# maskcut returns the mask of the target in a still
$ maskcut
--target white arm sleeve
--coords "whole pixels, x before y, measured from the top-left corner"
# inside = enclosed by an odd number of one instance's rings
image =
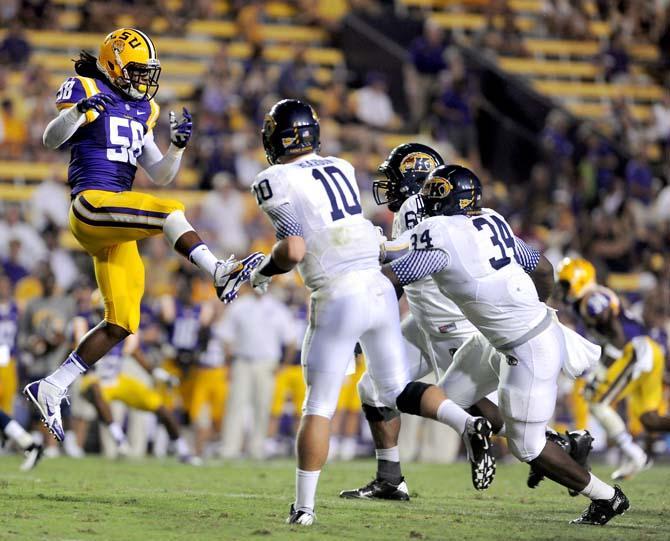
[[[62,112],[48,124],[43,135],[43,144],[50,149],[56,149],[68,140],[75,133],[77,129],[85,123],[86,119],[86,115],[78,111],[76,105],[60,111]]]
[[[171,143],[165,156],[163,155],[155,142],[152,129],[145,135],[142,153],[138,159],[140,164],[149,176],[153,183],[163,186],[169,184],[175,177],[179,169],[181,159],[184,149],[176,147]]]

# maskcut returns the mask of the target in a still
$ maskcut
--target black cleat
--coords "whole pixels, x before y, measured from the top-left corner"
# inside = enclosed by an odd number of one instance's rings
[[[587,430],[577,430],[568,432],[563,436],[552,430],[547,430],[546,435],[547,441],[552,441],[558,445],[576,461],[580,465],[590,471],[590,467],[588,464],[588,457],[592,448],[593,438]],[[527,486],[532,489],[537,487],[544,478],[544,474],[531,466],[527,482]],[[570,496],[578,496],[578,492],[568,489]]]
[[[365,486],[361,488],[349,490],[341,491],[339,495],[341,498],[354,499],[376,499],[402,501],[409,501],[410,497],[408,492],[408,488],[403,477],[400,483],[394,484],[382,479],[375,479]]]
[[[294,504],[291,504],[289,517],[285,520],[287,524],[296,524],[304,526],[309,526],[313,524],[316,520],[316,516],[312,510],[304,509],[300,509],[296,510]]]
[[[630,505],[629,501],[618,485],[614,485],[615,493],[611,499],[607,500],[593,500],[589,506],[582,514],[579,518],[575,519],[570,522],[572,524],[597,525],[604,525],[611,520],[614,516],[623,514],[629,509]]]
[[[488,420],[482,417],[476,417],[471,426],[468,426],[462,436],[466,449],[468,458],[471,464],[472,482],[475,489],[480,490],[485,490],[491,485],[495,477],[496,467],[495,459],[492,453],[491,437],[493,433],[492,427]]]

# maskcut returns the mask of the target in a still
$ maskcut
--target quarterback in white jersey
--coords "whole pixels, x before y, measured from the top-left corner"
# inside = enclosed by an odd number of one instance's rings
[[[506,435],[510,449],[516,457],[542,471],[559,483],[590,498],[593,502],[574,524],[604,524],[616,515],[623,514],[630,505],[619,487],[611,487],[590,473],[544,435],[555,406],[558,375],[568,355],[564,334],[552,312],[542,301],[549,297],[553,285],[553,270],[544,257],[532,280],[516,260],[516,244],[509,225],[498,213],[480,208],[481,185],[474,173],[458,165],[438,166],[427,178],[421,191],[427,218],[408,233],[411,246],[410,252],[383,268],[385,274],[399,288],[431,274],[441,292],[453,300],[492,345],[505,355],[507,361],[499,367],[499,408],[505,424]]]
[[[274,224],[278,241],[249,280],[254,288],[264,290],[273,275],[288,272],[296,265],[311,292],[309,325],[302,350],[302,362],[307,388],[297,444],[296,498],[286,522],[310,526],[314,521],[315,494],[320,471],[327,458],[331,418],[335,411],[341,386],[356,343],[360,343],[365,353],[367,368],[384,405],[408,413],[433,418],[456,429],[470,447],[473,462],[484,463],[489,454],[491,426],[485,419],[471,416],[448,399],[437,386],[412,381],[404,354],[396,293],[391,283],[381,273],[379,263],[379,237],[373,225],[362,216],[359,192],[353,168],[348,162],[337,158],[319,156],[319,124],[312,107],[297,100],[283,100],[274,105],[266,117],[262,133],[265,152],[272,166],[259,174],[253,186],[257,201]]]

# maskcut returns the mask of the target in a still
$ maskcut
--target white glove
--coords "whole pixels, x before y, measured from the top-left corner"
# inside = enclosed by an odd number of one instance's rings
[[[152,376],[156,381],[164,383],[171,387],[176,387],[180,382],[179,378],[170,373],[161,367],[157,367],[152,370]]]
[[[252,287],[258,294],[262,294],[267,292],[268,287],[273,277],[261,274],[261,270],[269,260],[271,256],[265,256],[265,258],[261,264],[257,268],[252,271],[249,281]]]

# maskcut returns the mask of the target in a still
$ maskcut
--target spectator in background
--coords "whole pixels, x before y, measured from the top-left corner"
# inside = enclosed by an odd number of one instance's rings
[[[222,252],[229,253],[243,253],[249,245],[249,239],[244,228],[245,214],[245,201],[243,196],[235,187],[232,181],[232,175],[226,172],[219,172],[212,178],[213,189],[203,198],[201,216],[204,228],[214,233],[219,242],[217,245]]]
[[[434,20],[427,19],[424,26],[424,32],[411,43],[409,48],[410,62],[405,67],[405,79],[413,129],[419,132],[421,121],[425,119],[426,113],[439,89],[438,84],[440,74],[448,68],[446,53],[448,42],[443,30]]]
[[[435,133],[437,140],[447,140],[454,148],[459,155],[471,161],[478,164],[476,135],[471,96],[468,91],[467,82],[463,77],[454,80],[445,76],[441,95],[432,108],[436,116]]]
[[[630,57],[627,51],[627,44],[622,32],[616,30],[611,36],[606,46],[602,51],[600,59],[604,77],[607,82],[617,81],[626,78],[629,72],[630,62]]]
[[[21,241],[17,238],[10,238],[8,244],[8,255],[2,258],[2,268],[4,273],[11,281],[13,286],[22,279],[29,275],[29,271],[20,263],[21,249]]]
[[[0,44],[0,63],[8,66],[14,69],[25,69],[29,61],[31,53],[31,47],[25,36],[25,33],[20,25],[14,24],[7,33]]]
[[[652,123],[648,133],[648,138],[652,141],[658,142],[661,146],[663,152],[662,157],[666,167],[670,164],[670,91],[666,90],[661,101],[656,103],[652,107]]]
[[[385,75],[379,72],[370,72],[366,79],[366,85],[354,93],[354,107],[356,118],[365,125],[374,128],[382,130],[390,130],[396,128],[399,124],[399,120],[394,111],[390,96],[387,91],[387,81]]]
[[[70,252],[60,246],[60,231],[54,224],[49,224],[42,233],[42,237],[45,242],[47,251],[47,260],[54,273],[58,289],[62,291],[68,291],[80,275],[77,268]]]
[[[248,439],[248,454],[255,459],[263,459],[265,450],[264,445],[269,424],[271,402],[273,397],[274,375],[280,363],[288,364],[296,352],[296,336],[293,316],[287,307],[271,294],[259,296],[245,286],[246,292],[229,307],[225,313],[222,331],[227,358],[231,359],[230,393],[226,407],[222,454],[224,458],[237,458],[242,455],[246,431]],[[262,329],[262,339],[259,339],[258,329]]]
[[[653,194],[653,176],[651,168],[645,155],[646,146],[640,145],[634,149],[633,157],[626,163],[625,174],[628,195],[633,198],[639,201],[646,206],[651,205]]]
[[[314,73],[314,69],[306,60],[306,46],[299,46],[296,51],[293,60],[283,65],[281,69],[277,85],[278,94],[285,98],[291,98],[305,100],[309,99],[307,94],[309,89],[318,86]]]
[[[36,263],[46,257],[46,247],[43,240],[34,228],[22,220],[20,205],[13,203],[6,204],[4,219],[0,221],[0,256],[8,254],[8,241],[13,238],[19,240],[22,248],[20,252],[20,258],[19,263],[31,271],[35,267]]]
[[[17,115],[13,103],[11,99],[6,99],[2,101],[0,115],[0,121],[2,124],[2,139],[0,142],[0,157],[11,159],[20,159],[25,149],[26,144],[28,140],[28,132],[26,122]]]

